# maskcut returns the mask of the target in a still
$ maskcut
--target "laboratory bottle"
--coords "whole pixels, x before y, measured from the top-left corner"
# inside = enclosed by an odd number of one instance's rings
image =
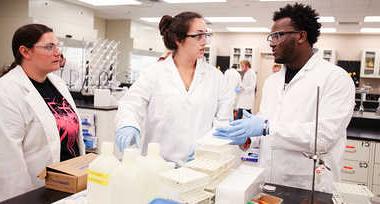
[[[141,181],[141,185],[144,186],[143,203],[148,203],[154,199],[154,198],[158,198],[162,196],[162,192],[160,192],[160,173],[174,168],[174,163],[166,162],[160,155],[160,145],[157,143],[149,143],[148,146],[147,155],[138,159],[138,163],[141,164],[141,173],[142,177]]]
[[[111,190],[111,203],[144,203],[142,199],[144,190],[144,186],[142,186],[140,181],[141,177],[140,168],[139,164],[137,162],[137,158],[141,157],[138,149],[133,148],[129,149],[125,149],[123,155],[122,164],[114,170],[111,176],[110,184]]]
[[[114,157],[113,152],[113,143],[109,142],[103,142],[101,148],[101,154],[93,161],[89,165],[88,171],[87,186],[87,196],[88,204],[107,204],[111,203],[110,200],[110,188],[109,184],[111,175],[113,170],[117,168],[121,163]]]

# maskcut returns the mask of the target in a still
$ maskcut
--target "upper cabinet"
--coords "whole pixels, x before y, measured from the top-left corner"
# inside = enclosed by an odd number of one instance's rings
[[[232,68],[237,68],[237,70],[240,70],[240,61],[243,60],[248,60],[251,64],[252,67],[253,65],[253,61],[255,58],[255,48],[251,47],[233,47],[231,50],[230,58],[231,62],[230,63]]]
[[[365,50],[362,52],[361,67],[361,71],[360,76],[366,78],[380,78],[379,67],[379,59],[380,55],[379,50],[373,49],[367,49],[369,50]]]
[[[334,64],[336,64],[336,55],[335,50],[331,49],[322,49],[321,52],[322,50],[322,55],[324,59]]]

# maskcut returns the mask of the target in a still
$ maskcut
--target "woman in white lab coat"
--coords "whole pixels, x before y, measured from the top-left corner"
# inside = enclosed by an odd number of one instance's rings
[[[174,17],[166,15],[161,20],[159,27],[166,47],[174,52],[164,60],[157,62],[143,72],[120,102],[117,117],[116,143],[120,150],[134,144],[140,145],[140,134],[144,133],[143,142],[143,152],[146,145],[151,142],[158,142],[161,146],[161,154],[165,159],[179,164],[189,159],[193,153],[196,139],[205,135],[217,121],[229,120],[232,116],[232,108],[233,100],[232,91],[227,89],[222,73],[214,67],[206,63],[203,57],[207,40],[211,34],[207,29],[206,24],[201,15],[191,12],[183,12]],[[143,128],[144,118],[145,123]]]
[[[12,49],[15,60],[12,64],[10,71],[0,78],[0,195],[0,201],[26,192],[42,186],[45,183],[37,178],[38,174],[49,164],[72,158],[84,153],[84,146],[80,129],[80,120],[76,113],[76,108],[73,100],[64,82],[56,76],[49,73],[59,69],[60,57],[60,51],[57,39],[51,29],[44,25],[38,24],[29,24],[19,28],[15,33],[12,40]]]

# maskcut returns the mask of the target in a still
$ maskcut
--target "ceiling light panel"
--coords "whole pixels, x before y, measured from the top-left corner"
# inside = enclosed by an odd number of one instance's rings
[[[89,4],[95,6],[109,6],[126,5],[140,5],[141,3],[141,2],[134,0],[78,0],[78,1]]]
[[[239,22],[256,22],[256,20],[252,17],[205,17],[206,20],[213,23],[223,23],[228,22],[226,23]]]
[[[161,0],[167,3],[212,3],[221,2],[225,2],[228,0]]]
[[[321,28],[320,31],[322,33],[335,33],[336,32],[336,28]]]
[[[380,16],[365,16],[364,18],[364,22],[380,22]]]
[[[141,17],[140,20],[141,20],[152,23],[159,23],[161,19],[161,17]]]
[[[268,28],[264,27],[226,27],[227,30],[231,32],[256,32],[267,33],[271,31]]]
[[[296,0],[261,0],[259,1],[266,2],[291,2]]]
[[[320,16],[318,20],[318,22],[323,23],[330,23],[335,22],[335,17],[331,16]]]
[[[380,33],[380,28],[361,28],[360,31],[362,33]]]

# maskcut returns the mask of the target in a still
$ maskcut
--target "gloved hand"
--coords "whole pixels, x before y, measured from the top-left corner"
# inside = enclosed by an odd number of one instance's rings
[[[246,118],[233,121],[230,123],[230,127],[218,128],[216,130],[213,134],[213,135],[218,137],[232,140],[233,142],[232,144],[240,145],[245,143],[248,137],[256,136],[260,136],[263,134],[263,130],[264,124],[265,119],[262,118],[258,116],[255,116],[251,114],[244,110],[243,109],[243,114]]]
[[[187,157],[186,162],[187,162],[191,161],[195,159],[195,152],[194,147],[193,147],[190,153]]]
[[[134,127],[130,126],[126,126],[116,130],[116,138],[115,142],[120,151],[123,152],[124,149],[133,145],[136,144],[137,148],[141,147],[140,146],[140,133],[138,129]]]
[[[162,199],[158,198],[153,200],[148,204],[180,204],[178,203],[177,202],[165,199]]]
[[[237,87],[236,86],[234,90],[236,94],[239,94],[241,92],[241,88],[242,87],[238,86]]]

